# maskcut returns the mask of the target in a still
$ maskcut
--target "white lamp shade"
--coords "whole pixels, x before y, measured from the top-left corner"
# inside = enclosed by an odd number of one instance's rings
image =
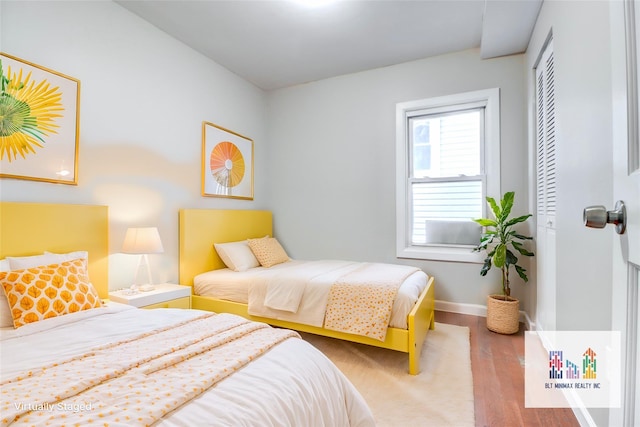
[[[129,228],[126,233],[122,249],[123,253],[134,254],[146,254],[163,253],[163,247],[157,227],[143,227],[141,228]]]

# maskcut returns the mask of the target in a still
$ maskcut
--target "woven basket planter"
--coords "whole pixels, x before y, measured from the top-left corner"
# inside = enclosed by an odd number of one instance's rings
[[[503,334],[513,334],[519,331],[519,300],[511,297],[505,297],[502,295],[489,295],[487,298],[487,328],[492,331]]]

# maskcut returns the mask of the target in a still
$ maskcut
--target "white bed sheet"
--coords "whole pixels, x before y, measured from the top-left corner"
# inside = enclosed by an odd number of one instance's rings
[[[310,283],[313,287],[307,286],[300,307],[296,313],[266,308],[261,309],[260,315],[266,317],[316,326],[322,326],[328,289],[340,275],[352,270],[361,264],[356,262],[331,260],[323,261],[314,261],[293,260],[267,268],[261,267],[253,268],[243,272],[236,272],[227,268],[202,273],[194,278],[194,293],[201,296],[205,296],[248,304],[251,298],[253,303],[264,300],[266,292],[266,287],[265,283],[269,278],[290,270],[304,268],[312,263],[317,263],[321,262],[326,264],[325,272],[315,277]],[[428,282],[428,276],[422,271],[417,271],[408,277],[399,288],[393,307],[389,325],[396,328],[407,329],[407,317]]]
[[[374,426],[375,422],[369,409],[361,396],[339,370],[325,356],[303,340],[295,338],[285,340],[251,363],[188,403],[176,409],[156,424],[162,426],[184,426],[205,425],[228,426],[280,426],[284,425],[333,426]],[[0,329],[0,380],[13,376],[19,373],[84,353],[91,348],[107,342],[119,341],[152,330],[201,315],[202,311],[175,309],[142,310],[110,302],[106,307],[59,317],[28,325],[18,329],[4,328]]]

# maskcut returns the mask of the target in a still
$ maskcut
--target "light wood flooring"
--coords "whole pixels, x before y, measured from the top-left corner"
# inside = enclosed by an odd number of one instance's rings
[[[503,335],[489,331],[486,327],[486,319],[482,317],[436,311],[436,322],[470,327],[471,359],[473,376],[476,426],[499,427],[515,426],[528,427],[544,426],[549,427],[579,427],[579,424],[570,408],[524,408],[524,328],[522,324],[519,332],[513,335]]]

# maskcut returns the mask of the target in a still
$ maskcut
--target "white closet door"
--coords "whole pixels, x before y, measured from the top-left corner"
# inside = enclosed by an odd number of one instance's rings
[[[537,252],[537,290],[536,329],[549,331],[555,330],[556,324],[556,243],[555,226],[556,204],[556,129],[553,43],[551,39],[545,47],[536,68],[536,160]]]

